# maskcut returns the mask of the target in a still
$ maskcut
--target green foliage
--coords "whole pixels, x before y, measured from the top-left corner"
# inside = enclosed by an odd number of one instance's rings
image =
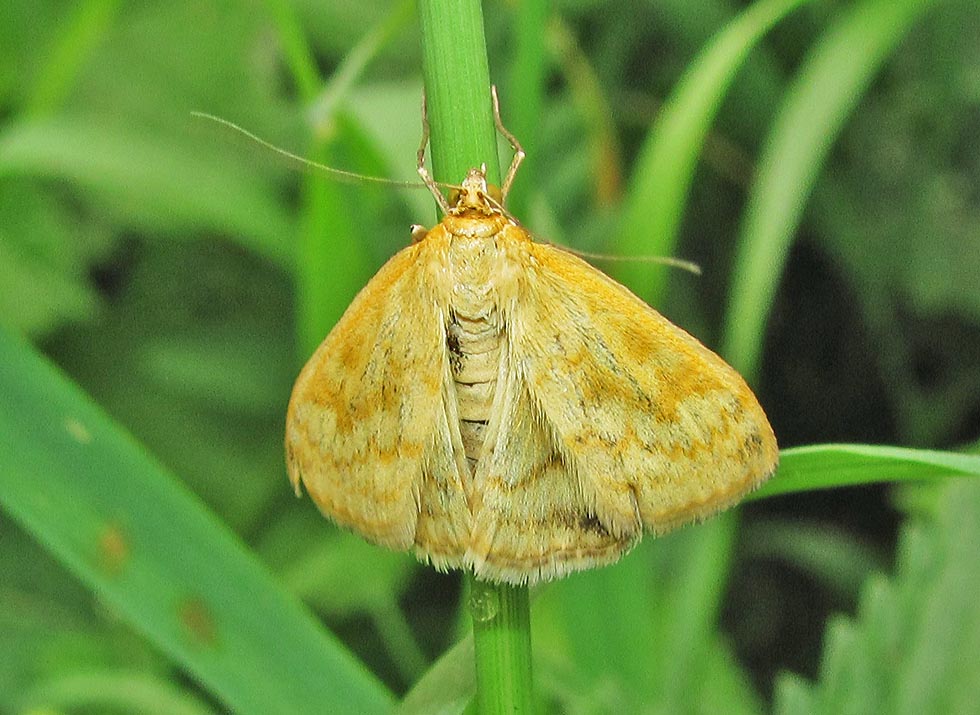
[[[788,13],[805,3],[801,0],[775,0],[768,2],[759,2],[728,25],[723,33],[714,38],[681,80],[670,101],[662,110],[637,159],[630,191],[624,203],[619,240],[621,249],[628,254],[653,249],[656,255],[673,255],[678,238],[679,225],[696,164],[713,120],[725,95],[746,57],[767,31]],[[651,286],[651,273],[647,267],[637,265],[628,271],[624,265],[620,277],[629,286],[645,281],[649,285],[647,298],[653,305],[660,304],[665,284],[665,270],[661,269]],[[765,281],[763,271],[755,270],[750,278]]]
[[[401,713],[463,712],[473,694],[473,643],[452,637],[461,612],[458,581],[339,533],[289,492],[280,454],[283,412],[295,370],[379,264],[408,241],[410,222],[432,223],[428,193],[342,183],[291,167],[189,114],[193,109],[223,116],[296,153],[346,169],[414,180],[423,59],[434,105],[435,168],[450,179],[474,158],[451,147],[486,124],[463,106],[488,105],[483,87],[458,79],[483,61],[439,29],[447,11],[433,6],[424,46],[411,2],[288,2],[59,3],[12,1],[0,6],[0,503],[8,519],[0,520],[0,712],[385,712],[402,692]],[[980,688],[977,584],[978,456],[943,450],[980,436],[980,233],[977,48],[980,19],[973,0],[801,1],[609,3],[484,3],[490,78],[499,85],[504,119],[530,152],[509,206],[538,236],[598,252],[673,253],[702,262],[701,279],[639,264],[622,268],[632,287],[753,374],[784,447],[781,470],[745,510],[641,545],[619,564],[544,586],[532,596],[536,692],[542,713],[973,712]],[[905,511],[894,512],[886,491],[842,487],[928,479],[935,483],[899,490]],[[868,440],[910,447],[837,444]]]
[[[781,108],[759,162],[758,173],[746,207],[741,240],[734,268],[735,279],[727,311],[725,353],[736,367],[751,376],[757,370],[761,345],[760,335],[778,283],[773,278],[761,279],[766,273],[777,276],[785,260],[794,230],[827,151],[877,71],[915,20],[932,4],[931,0],[867,0],[856,5],[836,21],[809,52]]]
[[[775,712],[788,715],[795,713],[864,713],[875,712],[931,714],[976,712],[980,662],[972,656],[980,647],[980,613],[976,601],[980,577],[980,483],[954,481],[930,489],[936,493],[936,505],[926,514],[914,514],[905,526],[897,550],[897,562],[894,577],[871,576],[863,586],[858,611],[854,618],[838,617],[828,627],[818,681],[810,685],[795,675],[784,675],[778,682]]]

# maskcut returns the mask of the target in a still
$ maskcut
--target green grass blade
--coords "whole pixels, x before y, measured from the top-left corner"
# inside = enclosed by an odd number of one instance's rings
[[[980,476],[980,456],[951,452],[856,444],[823,444],[788,449],[781,452],[779,469],[775,477],[747,498],[754,499],[801,491],[866,484],[883,481],[908,481],[959,476]]]
[[[825,158],[839,132],[878,70],[916,19],[933,4],[933,0],[865,0],[852,7],[820,39],[810,52],[789,90],[761,156],[756,177],[745,212],[737,250],[730,301],[725,322],[723,354],[749,381],[757,371],[765,323],[795,230]]]
[[[392,5],[389,12],[347,52],[342,61],[335,70],[324,87],[320,88],[315,96],[303,98],[312,105],[308,114],[316,136],[328,134],[338,108],[364,74],[369,64],[397,35],[405,32],[407,27],[414,18],[414,0],[401,0]]]
[[[297,601],[287,595],[232,534],[208,513],[201,503],[143,451],[70,382],[18,340],[0,332],[0,484],[0,502],[7,511],[113,609],[237,712],[290,714],[334,712],[382,713],[391,709],[391,696],[342,646],[319,627]]]
[[[697,161],[716,113],[732,81],[747,55],[771,27],[789,12],[807,0],[761,0],[748,8],[718,34],[691,65],[660,114],[640,153],[624,207],[616,250],[624,255],[672,256],[678,239],[680,223]],[[637,262],[617,265],[617,278],[635,288],[643,287],[640,294],[655,306],[662,301],[666,285],[666,267]]]
[[[290,74],[300,96],[304,101],[309,102],[320,88],[321,81],[316,64],[315,53],[309,43],[297,13],[297,7],[286,0],[265,0],[265,6],[271,17],[281,45],[284,59]]]
[[[546,28],[547,41],[566,80],[570,102],[583,125],[584,141],[581,149],[587,156],[585,162],[590,168],[590,202],[597,208],[608,207],[619,199],[622,188],[622,153],[615,123],[613,109],[605,87],[597,69],[582,48],[574,31],[561,17],[555,16]]]

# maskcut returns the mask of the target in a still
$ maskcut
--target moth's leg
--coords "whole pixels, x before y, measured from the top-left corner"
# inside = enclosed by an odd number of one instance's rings
[[[500,116],[499,101],[496,86],[492,85],[491,89],[493,108],[494,121],[497,129],[500,133],[509,143],[515,152],[511,163],[501,188],[501,200],[505,201],[514,179],[519,166],[525,157],[525,152],[516,138],[503,124]]]
[[[417,154],[417,171],[424,184],[428,188],[435,198],[438,204],[444,213],[448,214],[451,209],[447,200],[438,187],[424,166],[425,153],[430,134],[430,129],[427,114],[427,100],[423,92],[422,105],[422,136],[420,145]]]

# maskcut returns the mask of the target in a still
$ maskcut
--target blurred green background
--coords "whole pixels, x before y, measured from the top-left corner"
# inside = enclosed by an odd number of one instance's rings
[[[298,368],[360,286],[409,238],[409,225],[437,220],[426,192],[337,182],[289,165],[255,144],[190,113],[218,114],[293,152],[345,168],[412,181],[420,128],[421,50],[413,3],[362,2],[57,2],[9,0],[0,5],[0,325],[47,356],[182,481],[396,694],[403,694],[459,634],[460,582],[338,532],[288,488],[280,442],[286,401]],[[755,385],[783,447],[829,441],[868,442],[951,450],[980,440],[980,13],[974,0],[924,3],[831,137],[826,160],[819,163],[786,259],[766,267],[778,288],[768,314]],[[488,2],[484,5],[491,76],[499,86],[503,116],[530,152],[510,207],[541,238],[604,254],[620,249],[618,224],[638,156],[660,109],[701,49],[750,4],[717,0],[654,0],[624,3],[569,0],[542,8],[532,28],[539,52],[527,60],[534,3]],[[758,501],[745,509],[732,560],[715,574],[727,686],[748,713],[769,706],[781,671],[818,678],[830,613],[855,613],[870,573],[892,573],[902,522],[917,515],[943,523],[945,486],[902,491],[868,486]],[[66,571],[14,521],[0,520],[0,712],[223,712],[224,706]],[[675,254],[702,264],[702,277],[669,271],[659,308],[712,347],[722,346],[734,255],[756,169],[808,54],[847,13],[876,4],[813,0],[788,15],[752,50],[727,93],[702,148]],[[637,678],[582,673],[567,632],[576,623],[567,603],[586,613],[610,602],[612,589],[629,590],[627,577],[604,575],[548,586],[533,605],[543,698],[555,712],[609,712],[656,700],[633,687],[654,664],[620,663]],[[694,528],[628,558],[635,572],[649,562],[669,574],[673,550]],[[539,74],[533,114],[510,103],[532,65]],[[128,693],[139,685],[145,699],[100,700],[87,691]],[[623,269],[642,296],[648,263]],[[295,53],[309,52],[316,73],[303,78]],[[675,693],[681,712],[708,706]],[[975,490],[952,501],[976,506]]]

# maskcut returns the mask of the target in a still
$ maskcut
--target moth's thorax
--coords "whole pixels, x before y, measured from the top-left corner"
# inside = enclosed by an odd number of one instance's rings
[[[477,209],[470,209],[445,216],[442,223],[448,232],[455,237],[492,238],[499,234],[508,224],[513,224],[513,220],[498,210],[491,210],[487,213]]]

